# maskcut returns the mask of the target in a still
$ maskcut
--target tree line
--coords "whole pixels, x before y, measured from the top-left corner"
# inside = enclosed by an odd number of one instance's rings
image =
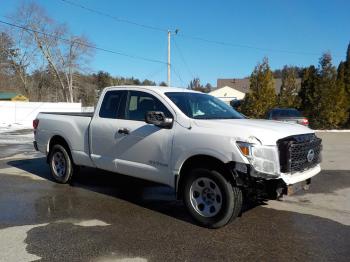
[[[0,28],[0,90],[18,92],[26,96],[32,101],[59,102],[76,102],[80,101],[85,105],[94,105],[99,92],[103,87],[114,85],[156,85],[154,81],[146,79],[142,81],[133,77],[113,77],[107,72],[101,71],[94,73],[87,73],[89,70],[88,65],[93,56],[93,45],[86,36],[72,34],[67,25],[58,23],[51,18],[42,7],[32,1],[20,5],[8,18],[13,25],[20,25],[21,28],[4,26]],[[157,85],[166,85],[162,82]]]
[[[302,69],[290,66],[285,66],[279,73],[282,80],[282,85],[279,94],[276,93],[274,82],[274,73],[270,68],[267,57],[262,62],[257,64],[250,76],[250,88],[249,92],[245,97],[240,108],[241,112],[249,117],[258,118],[264,118],[268,110],[275,107],[292,107],[301,110],[308,119],[312,128],[326,129],[350,127],[349,111],[350,109],[350,43],[347,49],[345,61],[341,61],[337,68],[332,63],[332,58],[330,53],[325,53],[321,56],[317,68],[313,65]],[[299,77],[302,79],[300,85],[296,82]]]
[[[20,25],[24,28],[5,27],[0,29],[0,90],[20,92],[33,101],[41,101],[56,102],[60,101],[71,102],[81,101],[85,105],[94,105],[99,93],[104,87],[114,85],[157,85],[154,81],[146,79],[142,81],[136,78],[115,77],[106,72],[87,73],[89,63],[93,56],[93,45],[86,36],[72,34],[67,26],[54,21],[39,5],[30,2],[21,4],[18,9],[8,17],[15,24]],[[350,43],[346,55],[346,59],[339,64],[337,68],[333,65],[330,53],[323,54],[319,60],[319,65],[316,67],[312,65],[306,68],[288,66],[272,71],[267,58],[258,63],[250,76],[250,89],[239,109],[247,116],[257,118],[264,118],[268,110],[274,107],[290,107],[299,108],[308,119],[312,128],[337,128],[350,127],[349,113],[350,107]],[[187,88],[203,92],[210,92],[213,88],[209,83],[202,85],[199,78],[193,78]],[[280,92],[276,93],[274,81],[275,78],[281,78],[282,84]],[[157,84],[166,87],[166,83],[162,82]]]
[[[213,88],[211,84],[209,83],[205,84],[207,85],[202,85],[199,78],[197,77],[190,81],[190,82],[188,86],[186,87],[189,89],[206,93],[209,93]]]

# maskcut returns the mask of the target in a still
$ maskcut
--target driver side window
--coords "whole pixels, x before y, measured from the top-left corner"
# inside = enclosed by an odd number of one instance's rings
[[[162,102],[152,95],[148,93],[140,91],[130,91],[129,93],[129,97],[128,102],[126,108],[126,115],[125,119],[129,120],[140,121],[145,121],[145,117],[147,112],[150,111],[160,111],[164,112],[165,116],[171,118],[173,117],[169,110],[164,106]]]

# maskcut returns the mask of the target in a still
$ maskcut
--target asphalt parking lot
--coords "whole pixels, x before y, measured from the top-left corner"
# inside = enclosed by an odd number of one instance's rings
[[[181,202],[175,200],[173,192],[168,188],[90,169],[83,169],[70,185],[63,185],[52,182],[44,156],[32,150],[30,130],[0,133],[0,261],[209,261],[217,260],[228,261],[349,261],[350,253],[350,133],[318,133],[324,142],[323,171],[314,179],[310,190],[287,198],[282,201],[271,201],[255,207],[247,207],[240,217],[234,223],[217,230],[209,230],[195,225],[186,212]]]

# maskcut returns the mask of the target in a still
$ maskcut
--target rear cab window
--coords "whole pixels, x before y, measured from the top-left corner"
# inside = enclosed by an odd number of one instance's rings
[[[119,119],[123,119],[125,116],[125,105],[127,94],[128,92],[124,90],[114,90],[112,91],[107,91],[104,97],[99,113],[99,117],[104,118]]]

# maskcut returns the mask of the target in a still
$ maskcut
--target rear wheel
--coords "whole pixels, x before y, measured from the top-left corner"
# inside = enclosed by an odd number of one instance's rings
[[[70,180],[74,172],[74,165],[71,157],[67,149],[63,146],[59,144],[57,144],[52,147],[49,157],[49,162],[51,173],[53,177],[57,182],[62,183],[68,183]]]
[[[242,192],[238,187],[234,186],[220,173],[218,171],[205,168],[194,168],[188,175],[184,184],[183,197],[186,207],[190,214],[200,225],[211,228],[218,228],[225,225],[238,216],[241,211],[242,205]]]

